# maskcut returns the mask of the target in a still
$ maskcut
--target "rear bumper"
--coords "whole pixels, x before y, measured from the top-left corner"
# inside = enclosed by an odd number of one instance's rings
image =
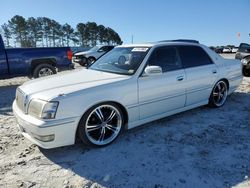
[[[75,138],[77,126],[79,118],[77,117],[68,118],[57,120],[44,121],[23,113],[17,106],[15,100],[13,104],[13,109],[14,115],[16,118],[18,125],[19,128],[23,136],[30,140],[30,141],[43,148],[47,149],[64,146],[71,145],[75,143]]]
[[[229,89],[228,94],[232,94],[239,86],[241,83],[243,79],[243,78],[242,74],[241,76],[234,77],[230,79],[229,80]]]
[[[64,66],[59,66],[57,67],[58,71],[59,72],[67,70],[71,70],[74,69],[74,65],[72,62],[71,64]]]

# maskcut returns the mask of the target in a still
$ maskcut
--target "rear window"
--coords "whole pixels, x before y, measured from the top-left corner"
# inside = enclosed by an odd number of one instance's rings
[[[241,43],[239,47],[238,51],[243,52],[248,49],[250,49],[250,45],[245,43]]]
[[[178,48],[182,62],[183,66],[186,68],[200,66],[206,65],[213,64],[213,63],[211,59],[208,55],[201,47],[195,46],[179,46]]]

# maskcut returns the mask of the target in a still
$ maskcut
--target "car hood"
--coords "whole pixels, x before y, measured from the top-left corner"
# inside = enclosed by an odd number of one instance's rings
[[[93,51],[88,50],[88,51],[81,52],[75,53],[75,56],[84,55],[95,52]]]
[[[98,71],[87,69],[77,70],[66,73],[62,73],[57,75],[36,79],[25,83],[19,87],[29,98],[39,98],[45,100],[50,100],[58,96],[63,95],[77,91],[90,88],[123,80],[131,78],[129,76],[116,74]]]

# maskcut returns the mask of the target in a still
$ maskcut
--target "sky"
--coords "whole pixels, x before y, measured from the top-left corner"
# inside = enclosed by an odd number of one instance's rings
[[[81,22],[85,23],[89,21],[109,27],[113,29],[118,33],[125,44],[131,43],[133,38],[134,43],[150,42],[155,41],[173,39],[193,39],[198,40],[202,43],[210,46],[225,45],[231,44],[236,46],[243,42],[250,43],[250,0],[69,0],[5,0],[1,1],[0,24],[5,23],[15,15],[20,15],[26,18],[31,17],[48,17],[57,21],[61,24],[68,23],[73,27],[76,27],[77,23]],[[240,38],[238,35],[240,32]]]

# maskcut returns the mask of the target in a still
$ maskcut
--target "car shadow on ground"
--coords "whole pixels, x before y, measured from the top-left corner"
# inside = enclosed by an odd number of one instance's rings
[[[4,86],[0,87],[0,94],[1,98],[0,103],[0,114],[5,115],[9,115],[10,112],[12,112],[12,104],[15,98],[15,96],[16,88],[20,85],[14,85],[10,86]]]
[[[39,149],[49,160],[65,169],[67,169],[84,178],[108,187],[138,187],[147,185],[149,187],[212,187],[230,187],[236,185],[244,180],[244,177],[250,175],[250,154],[249,149],[250,143],[249,139],[250,123],[249,115],[250,111],[249,102],[242,105],[244,101],[249,100],[250,93],[235,93],[229,97],[226,104],[222,108],[212,109],[205,106],[153,122],[147,124],[141,127],[130,130],[120,136],[119,139],[112,144],[104,148],[88,148],[78,143],[73,146],[59,148],[47,150]],[[240,112],[242,118],[236,117]],[[235,120],[233,124],[231,119]]]

